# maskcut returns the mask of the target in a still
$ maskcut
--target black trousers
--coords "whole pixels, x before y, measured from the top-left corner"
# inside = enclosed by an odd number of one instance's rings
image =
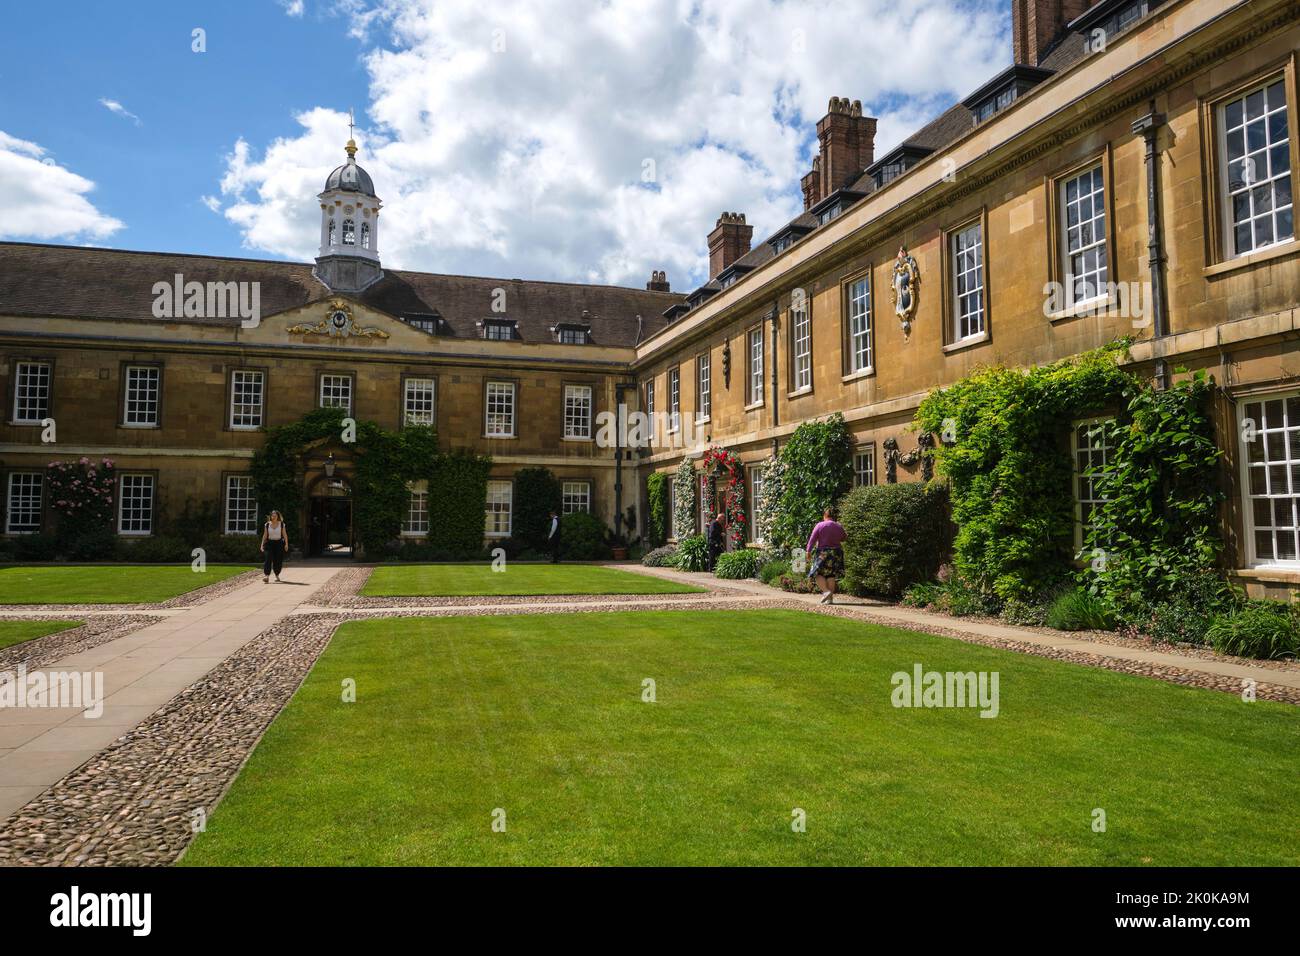
[[[263,568],[264,576],[274,573],[278,578],[281,573],[285,551],[285,541],[281,540],[267,540],[265,548]]]
[[[551,563],[559,563],[561,552],[561,540],[558,534],[550,539],[549,544]]]

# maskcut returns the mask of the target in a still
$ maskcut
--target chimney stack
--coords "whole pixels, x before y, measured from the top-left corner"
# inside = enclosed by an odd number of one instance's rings
[[[829,101],[827,114],[817,123],[819,154],[814,158],[812,170],[802,178],[801,185],[804,195],[805,211],[838,190],[852,183],[874,160],[874,137],[877,126],[877,118],[863,116],[861,100],[833,97]]]
[[[1018,65],[1038,66],[1067,24],[1082,14],[1093,5],[1094,0],[1012,0],[1013,54],[1014,63]]]
[[[740,213],[723,212],[707,238],[710,262],[710,279],[716,278],[721,272],[750,250],[753,227],[745,224],[745,215]]]
[[[666,272],[659,270],[653,270],[650,281],[646,285],[647,291],[664,292],[670,292],[670,285],[666,277]]]

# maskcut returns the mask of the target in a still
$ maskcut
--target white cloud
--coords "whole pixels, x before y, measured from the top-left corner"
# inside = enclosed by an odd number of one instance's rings
[[[280,5],[285,11],[286,15],[296,18],[301,18],[304,14],[305,9],[304,0],[279,0]]]
[[[106,98],[100,98],[99,103],[116,115],[130,120],[137,126],[142,125],[141,121],[138,116],[128,110],[118,101]]]
[[[358,130],[359,160],[372,175],[385,206],[379,253],[389,266],[431,271],[640,284],[654,268],[666,268],[675,288],[687,289],[705,277],[705,236],[722,210],[743,211],[760,241],[802,209],[797,186],[815,151],[814,126],[833,95],[863,100],[865,111],[880,118],[877,156],[1008,63],[1005,0],[918,0],[906,6],[880,0],[616,0],[596,7],[587,0],[502,0],[497,3],[341,0],[353,33],[373,44],[364,58],[370,79],[369,130]],[[247,247],[307,260],[316,252],[318,207],[313,200],[330,168],[342,162],[347,113],[318,106],[294,117],[302,128],[258,151],[242,139],[233,148],[222,184],[227,217],[241,229]],[[654,183],[642,182],[647,161],[653,162]]]
[[[84,195],[94,189],[94,183],[60,166],[37,144],[15,138],[0,130],[0,194],[6,197],[5,215],[0,216],[0,238],[48,241],[58,239],[85,241],[87,237],[104,238],[123,228],[122,222],[97,210]]]

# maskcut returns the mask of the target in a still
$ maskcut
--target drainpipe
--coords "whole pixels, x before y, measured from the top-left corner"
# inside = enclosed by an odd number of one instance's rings
[[[1153,337],[1158,339],[1169,334],[1165,308],[1164,255],[1162,245],[1162,226],[1159,196],[1159,156],[1157,145],[1159,130],[1165,123],[1165,116],[1156,112],[1154,99],[1149,112],[1132,123],[1132,132],[1143,136],[1145,143],[1146,188],[1147,192],[1148,251],[1151,292],[1149,299],[1153,322]],[[1169,377],[1167,362],[1162,357],[1156,361],[1156,386],[1162,390],[1168,387]]]
[[[623,395],[626,391],[637,389],[637,383],[615,383],[616,406],[615,461],[615,505],[614,532],[616,537],[621,536],[621,530],[623,521],[622,500],[622,484],[621,465],[623,457],[622,438],[626,422],[626,418]]]
[[[774,300],[772,308],[768,315],[771,327],[771,363],[772,373],[771,377],[772,393],[772,425],[774,429],[779,423],[779,414],[778,410],[779,394],[778,348],[779,336],[779,300]]]

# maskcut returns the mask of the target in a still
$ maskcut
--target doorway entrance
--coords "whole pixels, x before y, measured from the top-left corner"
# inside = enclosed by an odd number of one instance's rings
[[[316,485],[309,499],[308,519],[309,535],[309,556],[336,557],[351,557],[354,552],[351,487],[347,482],[340,478],[328,478]]]

